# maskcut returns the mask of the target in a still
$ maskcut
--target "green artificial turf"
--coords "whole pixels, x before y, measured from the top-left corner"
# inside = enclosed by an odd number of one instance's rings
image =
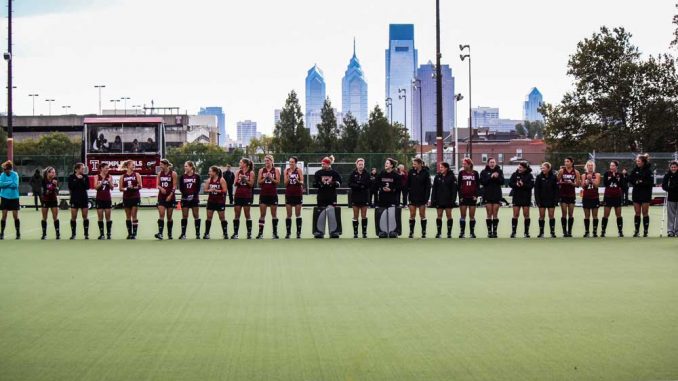
[[[155,215],[151,210],[142,212],[142,241],[38,241],[39,225],[35,212],[23,211],[26,241],[0,241],[0,380],[670,380],[678,377],[678,239],[560,239],[396,240],[188,241],[154,242]],[[657,236],[661,208],[653,208],[652,234]],[[503,209],[500,234],[508,234],[509,209]],[[124,228],[120,212],[115,212],[117,239]],[[64,236],[69,233],[66,215],[62,217]],[[345,233],[350,229],[350,217],[345,214]],[[631,218],[627,213],[627,234],[631,234]],[[479,223],[479,234],[485,234],[484,224]]]

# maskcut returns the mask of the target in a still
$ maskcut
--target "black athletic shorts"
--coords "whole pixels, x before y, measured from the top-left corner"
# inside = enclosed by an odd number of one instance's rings
[[[237,198],[237,196],[234,200],[234,205],[237,206],[251,206],[253,202],[253,198]]]
[[[598,199],[587,199],[585,197],[582,201],[582,207],[585,209],[595,209],[600,207],[600,200]]]
[[[20,210],[20,203],[18,198],[14,199],[0,198],[0,210]]]
[[[617,208],[622,206],[622,198],[620,197],[604,197],[604,201],[605,207]]]
[[[285,204],[288,205],[295,206],[304,204],[303,203],[303,196],[286,196],[285,199]]]
[[[176,199],[174,199],[170,201],[166,201],[166,199],[159,199],[157,205],[160,206],[164,207],[168,209],[172,209],[176,207],[177,204]]]
[[[560,204],[575,204],[576,198],[577,197],[560,197]]]
[[[111,209],[112,207],[112,201],[110,200],[96,200],[96,208],[99,209]]]
[[[207,207],[206,207],[208,211],[215,211],[220,212],[225,211],[226,205],[221,203],[207,202]]]
[[[352,201],[352,207],[365,207],[369,206],[369,202],[362,200],[358,201]]]
[[[549,209],[554,208],[558,205],[557,204],[556,202],[546,202],[538,204],[537,203],[538,208]]]
[[[181,202],[182,209],[185,208],[195,208],[199,207],[199,199],[195,199],[189,200],[182,199]]]
[[[635,196],[637,197],[632,197],[632,200],[634,204],[639,204],[650,203],[651,201],[651,197],[639,196],[641,197]]]
[[[477,206],[477,200],[473,198],[462,198],[460,201],[460,205],[463,206]]]
[[[514,208],[515,207],[530,207],[532,206],[530,201],[524,200],[520,200],[513,203]]]
[[[278,204],[278,197],[277,195],[273,196],[260,195],[259,202],[260,205],[275,206],[279,205]]]
[[[436,205],[436,209],[451,209],[456,207],[456,205],[454,204],[445,204],[443,205]]]
[[[409,206],[420,207],[427,206],[427,203],[425,202],[414,202],[410,200],[409,205]]]
[[[123,199],[123,207],[127,209],[134,207],[138,207],[140,204],[140,198],[135,198],[131,199]]]
[[[88,209],[89,207],[89,203],[87,199],[81,199],[77,200],[75,199],[71,199],[69,204],[71,209]]]
[[[51,200],[47,201],[42,201],[41,206],[43,208],[57,208],[58,206],[58,201],[56,200]]]

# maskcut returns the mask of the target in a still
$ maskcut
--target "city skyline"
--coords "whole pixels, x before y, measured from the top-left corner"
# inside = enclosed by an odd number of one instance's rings
[[[106,84],[102,97],[105,106],[112,99],[130,97],[128,108],[134,105],[174,106],[192,115],[205,105],[221,106],[228,116],[227,133],[235,136],[235,121],[249,119],[258,121],[264,134],[272,132],[271,112],[282,106],[289,91],[304,92],[304,70],[315,61],[323,67],[327,82],[327,92],[336,108],[341,100],[341,79],[352,51],[352,39],[355,35],[360,43],[360,62],[371,87],[368,108],[384,104],[384,50],[388,41],[388,26],[392,23],[412,23],[416,30],[415,42],[422,62],[434,58],[434,2],[417,4],[400,0],[364,3],[352,0],[324,5],[328,12],[312,12],[313,2],[302,0],[289,4],[214,3],[204,0],[197,0],[188,7],[179,0],[165,0],[161,7],[149,0],[65,1],[56,4],[28,0],[15,3],[14,51],[15,113],[30,116],[32,105],[31,93],[40,94],[35,100],[37,114],[47,114],[47,99],[56,99],[51,104],[54,112],[63,112],[62,105],[70,105],[69,113],[95,113],[98,107],[96,84]],[[558,102],[571,85],[566,73],[567,58],[575,51],[577,43],[598,30],[600,26],[623,26],[634,34],[633,41],[645,55],[667,52],[673,29],[671,22],[674,4],[657,2],[635,7],[608,0],[591,3],[578,0],[565,4],[554,4],[547,11],[541,2],[527,0],[519,6],[525,11],[515,12],[516,5],[498,1],[490,1],[479,4],[442,4],[442,61],[450,64],[457,78],[457,92],[467,94],[467,67],[458,60],[458,44],[467,43],[473,47],[473,105],[496,105],[508,119],[522,119],[525,90],[537,86],[547,97],[546,102]],[[464,126],[468,116],[468,104],[466,99],[459,104],[458,124]],[[324,33],[306,33],[309,27],[322,27]],[[158,21],[156,28],[148,28],[149,16]],[[0,28],[0,37],[6,39],[6,24]],[[267,28],[250,28],[253,22],[260,23]],[[270,10],[264,14],[257,11],[263,6]],[[1,94],[0,101],[6,104],[6,94]],[[478,15],[483,15],[483,23],[477,23]],[[126,20],[124,28],[118,28],[122,19]],[[589,12],[578,12],[585,5]],[[578,23],[569,22],[575,16]]]

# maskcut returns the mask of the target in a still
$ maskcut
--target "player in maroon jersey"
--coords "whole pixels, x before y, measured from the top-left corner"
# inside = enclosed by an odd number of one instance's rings
[[[304,184],[303,171],[298,165],[298,159],[293,156],[288,159],[289,166],[285,171],[284,176],[286,216],[286,234],[285,239],[289,239],[291,234],[293,209],[296,217],[296,235],[297,239],[301,238],[302,223],[301,210],[303,200]]]
[[[622,206],[623,193],[622,189],[623,177],[619,170],[619,165],[618,161],[614,160],[610,163],[609,170],[604,174],[603,181],[605,187],[604,196],[604,215],[602,219],[601,230],[601,237],[605,237],[609,216],[612,208],[614,207],[619,237],[623,237],[623,221],[621,205]]]
[[[123,174],[119,183],[119,189],[123,194],[123,204],[126,216],[126,225],[128,233],[127,240],[136,240],[138,229],[138,220],[137,218],[138,208],[141,202],[140,191],[142,184],[142,179],[140,174],[135,171],[136,163],[132,160],[126,160],[122,165]]]
[[[48,167],[43,171],[41,200],[42,202],[42,218],[41,222],[42,232],[42,239],[45,240],[47,236],[47,221],[48,213],[51,211],[53,221],[57,240],[60,239],[60,225],[58,217],[58,201],[59,185],[56,171],[54,167]]]
[[[201,181],[200,175],[196,174],[196,167],[194,162],[190,161],[186,161],[184,165],[184,173],[179,180],[180,184],[182,213],[181,228],[181,233],[180,240],[185,240],[189,213],[190,210],[194,219],[196,239],[200,239],[200,231],[201,223],[199,211],[199,197]]]
[[[103,163],[99,165],[99,173],[96,177],[95,185],[96,193],[96,198],[95,196],[98,221],[98,226],[100,234],[97,240],[111,239],[112,228],[111,211],[112,207],[111,194],[111,189],[113,185],[113,181],[112,177],[109,173],[109,167],[108,163]],[[104,217],[106,221],[106,237],[104,234]]]
[[[160,240],[164,239],[163,232],[165,225],[165,217],[167,220],[167,233],[168,239],[172,239],[173,220],[172,216],[176,203],[175,193],[177,181],[177,174],[173,169],[173,165],[166,159],[160,160],[160,171],[156,178],[158,193],[157,209],[159,214],[158,222],[158,232],[154,237]]]
[[[600,174],[595,172],[595,163],[590,160],[586,163],[584,173],[582,176],[582,185],[583,191],[582,200],[582,204],[584,212],[584,220],[585,232],[584,237],[586,238],[590,236],[591,216],[593,219],[593,237],[597,237],[597,230],[599,222],[598,217],[598,210],[600,205],[599,196],[599,188],[601,180]]]
[[[460,233],[459,238],[465,238],[466,217],[470,218],[469,229],[471,239],[472,238],[476,238],[475,231],[475,215],[477,203],[480,175],[473,168],[473,161],[469,158],[463,158],[463,168],[458,177],[459,185],[460,209],[461,216],[460,219]]]
[[[266,155],[265,160],[265,166],[259,170],[258,177],[258,182],[260,189],[259,210],[260,208],[259,230],[256,239],[262,239],[267,209],[269,207],[271,211],[273,234],[273,239],[278,239],[277,229],[278,227],[277,208],[278,202],[277,187],[280,182],[281,174],[280,169],[273,166],[274,160],[273,155]]]
[[[559,171],[557,177],[560,190],[561,222],[564,237],[572,237],[572,228],[574,221],[573,217],[576,198],[575,188],[581,186],[581,176],[578,170],[574,169],[574,163],[573,158],[567,157],[564,161],[564,165]]]
[[[255,179],[255,175],[253,171],[253,165],[251,160],[247,158],[242,158],[239,163],[239,168],[235,175],[235,186],[236,188],[234,196],[234,214],[233,227],[234,233],[230,239],[239,239],[238,235],[240,224],[240,217],[243,210],[246,219],[247,235],[247,239],[251,239],[252,224],[250,210],[253,200],[253,190]]]
[[[223,239],[228,239],[228,224],[225,218],[226,194],[228,191],[228,186],[226,180],[222,175],[222,171],[217,166],[211,166],[208,173],[209,177],[204,186],[205,193],[208,194],[207,208],[207,215],[205,225],[205,231],[203,239],[210,240],[210,232],[213,215],[215,211],[217,212],[221,223]]]

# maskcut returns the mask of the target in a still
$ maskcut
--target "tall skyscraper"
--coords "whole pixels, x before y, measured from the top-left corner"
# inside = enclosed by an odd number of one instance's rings
[[[257,138],[257,123],[253,121],[249,120],[243,121],[237,121],[237,141],[239,145],[243,146],[247,146],[253,138]]]
[[[281,115],[282,109],[275,109],[274,112],[274,127],[279,123],[281,119]]]
[[[412,137],[412,104],[411,83],[416,73],[415,73],[418,63],[418,53],[415,48],[414,39],[414,24],[391,24],[389,27],[389,47],[385,54],[386,68],[386,86],[385,91],[386,97],[392,98],[392,113],[394,122],[399,122],[407,126]],[[399,99],[399,89],[406,89],[406,99]]]
[[[321,112],[326,96],[326,86],[323,72],[316,64],[310,69],[308,71],[306,79],[306,109],[305,120],[307,128],[309,128],[312,135],[317,135],[317,125],[321,123],[320,116]]]
[[[437,120],[436,95],[435,65],[430,60],[427,64],[422,65],[418,68],[416,77],[417,81],[412,89],[413,120],[412,127],[412,140],[420,141],[420,122],[423,133],[423,139],[426,139],[427,132],[431,132],[435,133]],[[455,79],[449,65],[442,65],[443,92],[442,96],[443,102],[443,131],[445,135],[451,131],[454,127],[456,110],[455,93]],[[434,144],[435,140],[430,141],[424,141],[429,144]],[[421,111],[420,108],[420,91],[421,93]]]
[[[225,115],[223,111],[222,107],[202,107],[198,113],[198,115],[213,115],[217,117],[218,135],[219,136],[218,143],[221,147],[224,143],[226,138],[227,138],[225,122]]]
[[[543,97],[539,90],[535,86],[527,96],[523,108],[523,119],[527,121],[543,121],[543,115],[538,111],[539,107],[543,104]]]
[[[366,80],[360,64],[356,54],[355,39],[354,44],[353,55],[349,63],[348,67],[342,80],[342,112],[345,116],[349,111],[356,118],[359,124],[363,124],[367,122],[368,118],[368,88]]]

